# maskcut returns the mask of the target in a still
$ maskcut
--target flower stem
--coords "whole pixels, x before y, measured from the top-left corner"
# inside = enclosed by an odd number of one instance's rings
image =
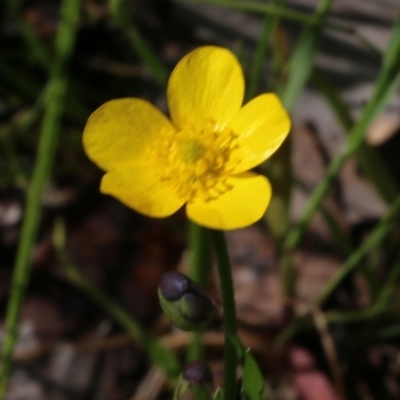
[[[191,279],[202,287],[205,287],[210,273],[211,258],[210,239],[208,230],[190,221],[189,230],[189,241],[190,257],[189,266],[190,264],[189,276]],[[188,362],[202,358],[201,332],[194,332],[193,335],[192,340],[188,348],[186,357]]]
[[[223,307],[224,311],[224,316],[223,314],[225,332],[233,336],[237,336],[237,326],[233,285],[230,264],[224,235],[222,231],[210,230],[216,256],[221,289]],[[224,383],[223,400],[234,400],[236,393],[236,377],[237,357],[235,348],[226,334],[224,348]]]
[[[205,286],[209,277],[211,260],[210,243],[209,230],[196,224],[191,221],[189,228],[190,265],[189,277],[195,282],[201,286]]]

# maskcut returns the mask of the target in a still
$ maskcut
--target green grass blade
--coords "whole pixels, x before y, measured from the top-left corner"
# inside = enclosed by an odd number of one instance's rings
[[[251,68],[245,102],[249,101],[255,96],[262,69],[262,66],[272,39],[279,21],[279,16],[273,15],[266,15],[264,19],[263,25],[262,32],[258,41]],[[286,0],[272,0],[271,3],[272,6],[278,6],[282,7],[286,2]]]
[[[331,5],[332,0],[321,0],[314,15],[315,24],[310,25],[305,27],[290,59],[288,69],[288,80],[280,94],[283,103],[288,110],[292,109],[298,97],[308,80],[314,67],[314,57],[318,47],[319,41],[324,24],[324,19]]]
[[[259,13],[264,15],[268,15],[293,21],[295,21],[306,24],[311,24],[315,23],[314,19],[307,14],[274,5],[247,1],[218,0],[184,0],[185,2],[190,3],[201,3],[210,4],[216,6],[226,7],[246,11]]]
[[[379,223],[360,247],[355,251],[351,255],[342,266],[341,268],[328,283],[319,296],[319,301],[322,302],[333,292],[346,276],[358,266],[368,252],[382,242],[395,224],[400,213],[400,196],[398,196],[385,216],[381,219]]]
[[[288,64],[288,80],[281,91],[278,92],[285,107],[290,111],[293,107],[297,99],[307,82],[314,67],[314,57],[318,47],[319,41],[324,24],[324,19],[333,0],[321,0],[314,14],[314,18],[315,24],[309,25],[305,27],[298,41]],[[291,154],[288,142],[285,147],[286,151],[283,154],[281,162],[284,166],[280,169],[287,172],[280,178],[283,182],[286,182],[287,188],[284,200],[284,207],[280,219],[282,220],[283,230],[287,231],[289,224],[289,213],[291,194],[291,182],[293,181],[291,167]],[[294,295],[295,288],[294,265],[289,253],[285,253],[283,260],[283,289],[288,298]],[[284,235],[285,234],[281,234],[281,239]]]
[[[179,0],[188,3],[202,3],[222,7],[227,7],[264,15],[268,15],[308,25],[312,25],[318,23],[312,15],[287,8],[270,4],[263,4],[262,2],[258,2],[234,0]],[[351,26],[329,20],[325,23],[326,28],[341,32],[347,33],[357,38],[364,47],[372,54],[380,56],[382,53],[369,38],[357,31]]]
[[[357,157],[361,167],[368,178],[373,184],[383,199],[390,204],[397,196],[399,190],[391,175],[383,161],[375,151],[363,142],[356,152]],[[346,106],[342,101],[337,91],[323,75],[321,72],[315,70],[313,80],[327,100],[346,133],[350,131],[354,124]]]
[[[126,2],[123,0],[109,0],[111,12],[115,21],[120,28],[127,31],[130,41],[144,64],[149,68],[157,82],[161,87],[165,88],[168,80],[168,72],[161,62],[142,37],[129,19],[126,9]]]
[[[384,62],[373,94],[370,100],[364,109],[361,117],[350,131],[348,141],[346,145],[338,156],[330,163],[325,179],[318,186],[311,196],[304,212],[298,224],[288,231],[285,240],[286,250],[290,250],[297,246],[302,238],[309,221],[319,207],[346,160],[357,151],[363,142],[365,131],[376,116],[384,107],[396,91],[400,85],[400,70],[398,61],[400,56],[400,36],[396,33],[400,22],[400,18],[397,18],[393,37],[391,41],[391,48],[387,48],[390,55],[391,62]]]
[[[61,115],[67,86],[67,79],[65,73],[65,67],[74,46],[76,30],[76,23],[78,19],[81,4],[80,0],[64,0],[62,4],[61,19],[56,38],[56,53],[46,95],[46,103],[41,131],[37,158],[27,196],[27,201],[13,275],[10,295],[7,308],[5,326],[5,336],[2,348],[2,367],[0,373],[0,400],[5,399],[12,356],[17,334],[17,325],[21,307],[29,277],[31,257],[39,224],[41,211],[41,199],[52,168],[56,147]]]

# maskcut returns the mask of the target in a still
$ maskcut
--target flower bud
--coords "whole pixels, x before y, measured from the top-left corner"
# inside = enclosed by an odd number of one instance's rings
[[[208,364],[203,361],[196,360],[188,363],[185,367],[182,373],[183,378],[191,384],[199,385],[203,385],[212,384],[213,380],[211,370]]]
[[[212,399],[211,394],[213,391],[213,382],[212,373],[207,363],[203,361],[192,361],[186,365],[178,381],[176,388],[174,399],[180,400],[189,398],[200,399]]]
[[[179,328],[186,331],[198,331],[206,328],[212,320],[214,309],[212,302],[208,296],[203,292],[201,288],[184,275],[175,271],[171,271],[164,274],[159,282],[158,294],[161,306],[165,314],[172,323]]]

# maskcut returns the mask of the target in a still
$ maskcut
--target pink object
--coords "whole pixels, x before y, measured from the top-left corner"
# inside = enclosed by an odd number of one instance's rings
[[[303,400],[340,400],[340,398],[336,392],[331,382],[324,373],[318,369],[314,358],[310,352],[300,347],[293,346],[289,349],[288,360],[292,375],[292,379],[293,383]]]

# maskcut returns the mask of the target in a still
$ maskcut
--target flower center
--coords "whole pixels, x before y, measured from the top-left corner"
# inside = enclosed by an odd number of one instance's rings
[[[162,179],[167,181],[175,187],[179,195],[187,201],[191,201],[195,198],[200,198],[205,201],[210,201],[233,188],[226,182],[233,169],[232,150],[237,147],[237,135],[227,126],[222,127],[217,125],[215,121],[210,119],[198,130],[189,124],[177,134],[166,135],[163,147],[159,155],[165,162]]]

